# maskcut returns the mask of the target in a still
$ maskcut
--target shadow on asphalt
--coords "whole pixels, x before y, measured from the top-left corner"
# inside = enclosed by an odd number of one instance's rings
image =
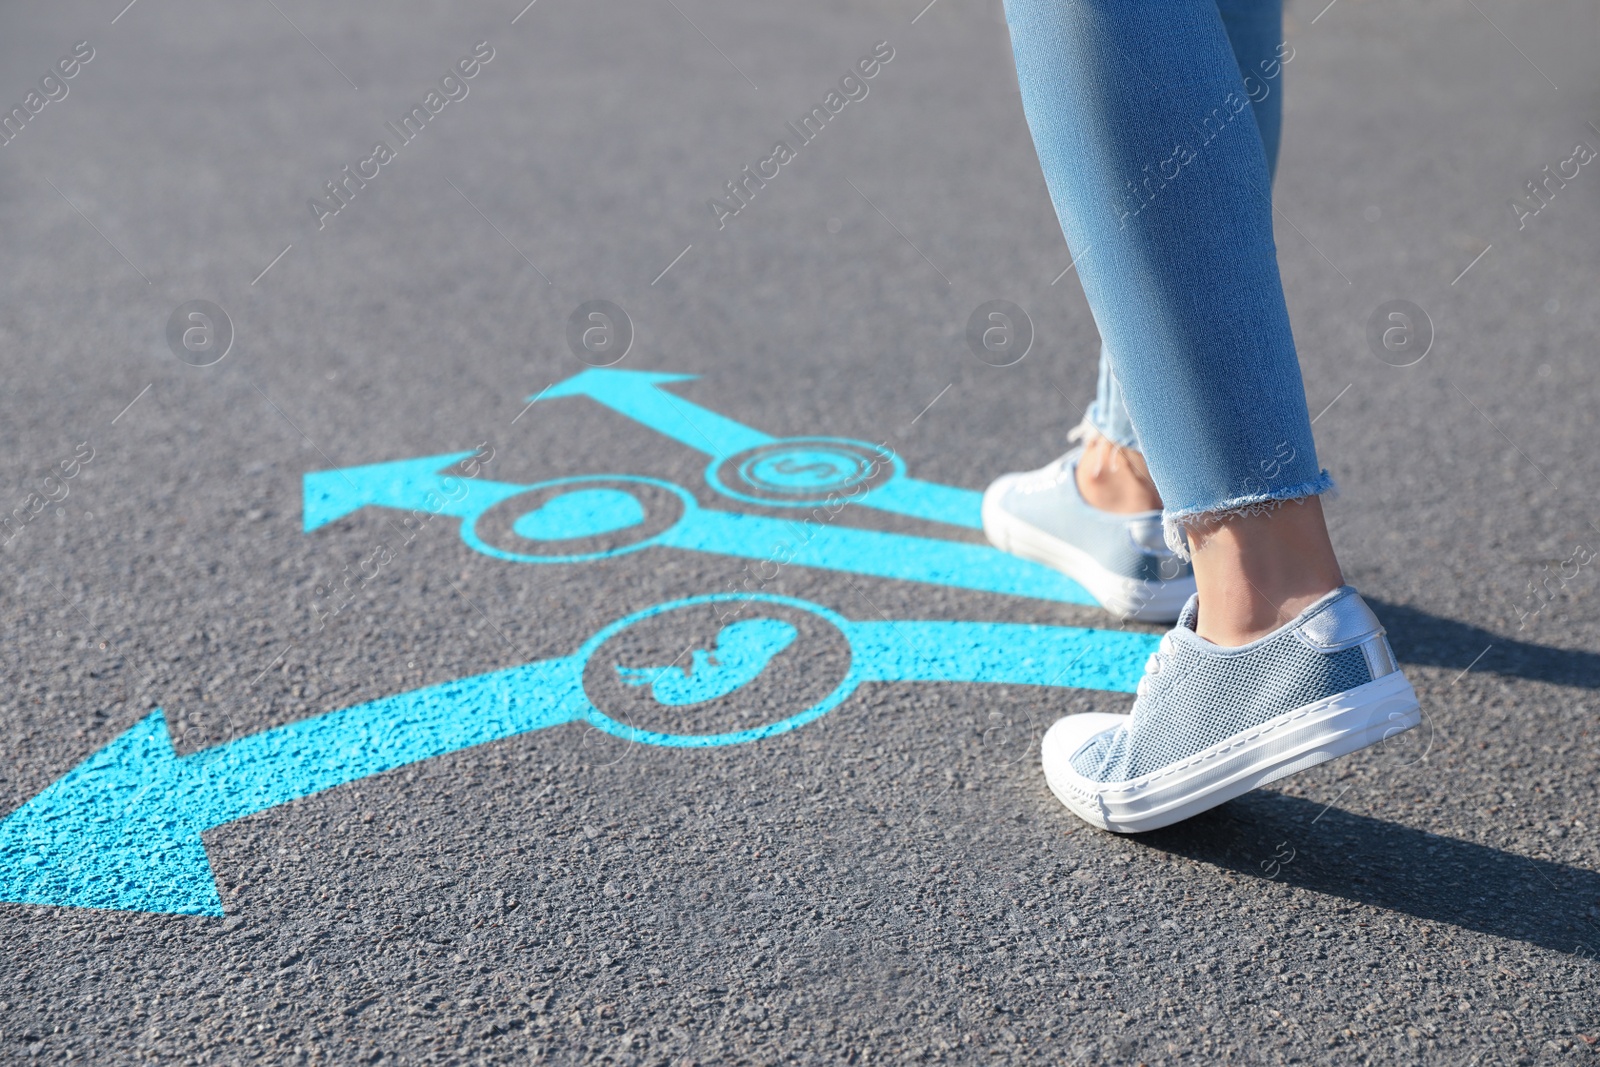
[[[1178,825],[1134,837],[1140,844],[1261,879],[1277,881],[1327,895],[1587,958],[1600,954],[1600,924],[1590,913],[1600,911],[1600,874],[1559,863],[1532,858],[1351,813],[1299,798],[1259,790]]]
[[[1371,598],[1365,599],[1389,631],[1389,638],[1398,659],[1404,663],[1464,669],[1483,653],[1483,658],[1473,666],[1476,670],[1584,688],[1600,688],[1600,654],[1588,651],[1551,648],[1500,635],[1465,622],[1429,614],[1412,607]]]

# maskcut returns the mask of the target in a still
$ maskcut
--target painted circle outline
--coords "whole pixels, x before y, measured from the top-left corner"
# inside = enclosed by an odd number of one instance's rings
[[[659,603],[615,620],[590,637],[574,654],[580,682],[594,653],[608,640],[634,624],[679,608],[728,601],[758,602],[779,604],[816,615],[840,632],[851,652],[851,662],[843,678],[827,696],[803,710],[775,722],[744,730],[702,735],[671,734],[645,730],[619,723],[590,702],[586,692],[583,698],[586,706],[582,718],[596,728],[624,740],[670,748],[706,748],[742,744],[784,734],[805,725],[832,710],[850,696],[860,684],[856,647],[851,639],[850,621],[822,605],[797,598],[772,594],[707,594]]]
[[[861,440],[831,436],[801,436],[775,439],[737,452],[730,456],[714,458],[706,468],[705,477],[709,486],[721,494],[743,502],[766,506],[801,508],[833,504],[826,496],[818,498],[765,498],[744,493],[727,486],[718,475],[718,469],[757,451],[782,446],[796,447],[816,443],[851,446],[882,457],[886,457],[891,468],[890,473],[860,496],[865,497],[907,474],[906,465],[896,452],[885,445],[875,445]]]
[[[674,522],[646,539],[603,552],[574,555],[550,556],[516,553],[488,544],[477,535],[476,523],[491,510],[513,497],[509,495],[460,522],[461,537],[468,546],[481,553],[507,561],[550,564],[590,562],[621,556],[656,544],[671,530],[678,526],[698,504],[686,490],[671,482],[645,476],[605,474],[572,476],[519,486],[515,495],[550,487],[583,483],[616,482],[631,482],[645,484],[670,491],[678,497],[684,506],[684,513]]]

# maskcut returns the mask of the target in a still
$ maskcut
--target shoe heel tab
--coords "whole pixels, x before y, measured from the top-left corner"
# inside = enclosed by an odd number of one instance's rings
[[[1366,659],[1370,675],[1374,681],[1400,670],[1385,634],[1381,631],[1364,640],[1360,646]]]
[[[1323,652],[1333,652],[1352,647],[1384,632],[1384,627],[1358,593],[1346,586],[1346,591],[1328,602],[1303,622],[1297,629],[1299,636],[1312,647]]]
[[[1173,555],[1165,541],[1161,512],[1157,511],[1127,518],[1126,525],[1128,535],[1135,547],[1143,554],[1164,557]]]

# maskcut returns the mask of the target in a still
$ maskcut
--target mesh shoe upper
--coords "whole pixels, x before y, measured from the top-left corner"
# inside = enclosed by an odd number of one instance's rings
[[[1348,597],[1360,598],[1352,588],[1344,587],[1318,601],[1287,625],[1249,645],[1225,649],[1201,639],[1194,630],[1198,614],[1197,598],[1191,598],[1174,628],[1151,657],[1127,723],[1091,738],[1069,761],[1075,772],[1099,783],[1127,781],[1157,771],[1285,713],[1375,680],[1368,653],[1359,643],[1328,652],[1315,637],[1329,618],[1352,611],[1353,605],[1339,606]],[[1384,641],[1380,627],[1369,640]]]
[[[994,502],[1012,516],[1087,553],[1108,570],[1123,577],[1144,581],[1167,581],[1192,575],[1192,567],[1165,548],[1159,511],[1130,515],[1107,512],[1086,503],[1076,485],[1075,468],[1083,450],[1080,446],[1039,470],[1007,476],[991,490]]]

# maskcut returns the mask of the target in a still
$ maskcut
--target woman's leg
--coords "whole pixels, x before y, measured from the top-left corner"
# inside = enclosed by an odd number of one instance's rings
[[[1132,513],[1161,508],[1162,502],[1145,464],[1105,344],[1101,345],[1096,396],[1087,412],[1087,420],[1097,433],[1086,444],[1085,459],[1076,472],[1078,489],[1091,505],[1116,513]],[[1270,180],[1275,175],[1281,131],[1283,66],[1294,55],[1282,37],[1282,0],[1217,0],[1219,10],[1262,143]]]
[[[1116,514],[1130,514],[1161,510],[1163,502],[1148,471],[1106,348],[1102,342],[1099,363],[1096,396],[1087,411],[1085,420],[1094,432],[1084,440],[1084,454],[1074,473],[1077,488],[1083,499],[1093,507]]]
[[[1247,83],[1230,39],[1230,29],[1260,55],[1277,24],[1259,5],[1229,4],[1229,22],[1214,0],[1009,0],[1007,8],[1025,110],[1051,194],[1151,475],[1164,503],[1169,543],[1189,529],[1202,602],[1201,635],[1221,644],[1239,644],[1272,629],[1341,582],[1317,503],[1278,507],[1331,489],[1331,479],[1318,466],[1272,240],[1268,143],[1276,144],[1278,81]],[[1251,96],[1274,114],[1262,125]]]
[[[1090,713],[1067,716],[1048,729],[1040,748],[1045,778],[1062,802],[1093,825],[1129,833],[1169,825],[1288,774],[1377,743],[1421,722],[1417,697],[1395,662],[1382,625],[1354,590],[1343,586],[1316,496],[1332,486],[1316,457],[1275,258],[1268,154],[1251,103],[1262,91],[1241,75],[1218,0],[1009,0],[1008,13],[1024,102],[1043,170],[1152,477],[1163,499],[1166,534],[1174,548],[1187,530],[1197,592],[1150,657],[1129,716]],[[1232,31],[1272,37],[1274,27],[1238,21],[1238,0]]]

